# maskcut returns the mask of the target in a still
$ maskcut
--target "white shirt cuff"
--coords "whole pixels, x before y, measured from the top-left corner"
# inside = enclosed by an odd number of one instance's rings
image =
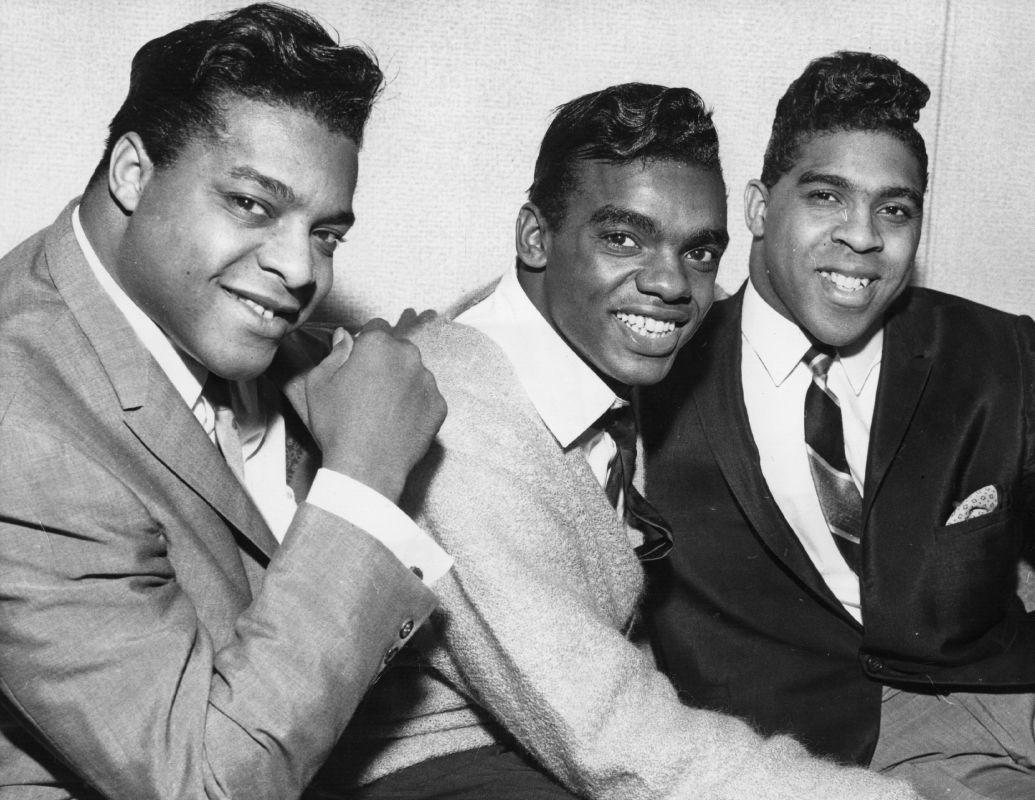
[[[320,468],[317,473],[306,499],[310,503],[340,517],[370,534],[388,549],[429,587],[452,567],[453,559],[393,503],[376,491],[362,483],[330,469]]]

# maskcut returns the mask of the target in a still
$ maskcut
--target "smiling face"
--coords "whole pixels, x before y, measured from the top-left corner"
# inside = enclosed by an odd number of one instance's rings
[[[529,269],[520,270],[521,283],[533,304],[576,353],[613,387],[654,384],[666,376],[680,347],[688,341],[713,301],[716,271],[727,242],[725,186],[719,171],[668,160],[614,164],[598,161],[580,161],[575,190],[568,196],[561,228],[551,231],[533,205],[524,206],[518,221],[518,254]]]
[[[352,199],[357,177],[357,148],[349,138],[329,130],[304,112],[240,98],[227,100],[223,129],[211,137],[198,136],[166,167],[154,169],[130,134],[113,150],[110,185],[121,206],[131,213],[110,267],[117,282],[183,352],[213,372],[229,379],[250,379],[266,370],[283,336],[303,323],[332,286],[332,251],[353,222]]]
[[[839,348],[864,340],[882,323],[885,311],[909,283],[921,231],[923,179],[916,158],[902,142],[887,133],[858,131],[819,134],[802,145],[795,166],[770,189],[755,180],[749,184],[745,199],[747,223],[755,238],[750,261],[751,280],[760,294],[772,307],[820,341]]]

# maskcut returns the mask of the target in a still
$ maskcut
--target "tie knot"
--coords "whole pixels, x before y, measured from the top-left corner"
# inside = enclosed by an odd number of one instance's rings
[[[801,360],[810,368],[814,376],[825,378],[828,372],[834,357],[835,351],[831,348],[824,346],[821,347],[814,344],[809,349]]]
[[[620,449],[630,449],[635,450],[637,433],[635,415],[631,405],[624,405],[619,407],[611,409],[599,418],[597,427],[610,435]]]

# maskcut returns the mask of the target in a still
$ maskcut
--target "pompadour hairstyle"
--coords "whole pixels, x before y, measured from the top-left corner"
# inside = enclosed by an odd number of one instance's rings
[[[888,133],[902,141],[917,158],[923,184],[926,190],[928,161],[924,140],[914,126],[930,96],[930,90],[923,81],[885,56],[863,52],[842,51],[813,60],[787,90],[777,105],[772,131],[764,159],[761,181],[770,188],[793,167],[802,144],[818,134],[856,130]]]
[[[340,46],[315,19],[303,12],[275,4],[253,4],[214,19],[197,21],[146,43],[133,57],[128,95],[111,122],[103,158],[94,174],[94,179],[106,171],[114,144],[124,134],[134,130],[142,139],[149,158],[158,168],[172,163],[184,146],[197,137],[216,133],[223,125],[223,106],[229,98],[239,97],[306,111],[330,130],[342,133],[359,145],[374,100],[382,88],[383,75],[373,56],[360,47]]]
[[[626,83],[582,96],[559,107],[543,139],[536,163],[533,182],[528,191],[529,200],[539,208],[549,226],[556,229],[563,225],[568,195],[577,189],[576,169],[578,161],[597,160],[618,164],[641,160],[672,160],[721,171],[717,136],[711,117],[701,97],[692,90],[637,83]]]

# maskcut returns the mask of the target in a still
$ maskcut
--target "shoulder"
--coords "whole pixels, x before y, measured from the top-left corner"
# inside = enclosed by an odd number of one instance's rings
[[[934,347],[952,347],[960,357],[970,352],[986,354],[982,358],[1020,347],[1030,351],[1035,340],[1035,324],[1029,316],[1013,314],[961,297],[926,288],[909,287],[889,311],[886,327],[895,336],[900,330],[919,340],[931,342]]]
[[[524,396],[510,362],[500,347],[486,335],[472,327],[440,318],[436,318],[416,329],[409,337],[419,348],[424,364],[433,374],[443,395],[450,406],[451,415],[462,408],[467,409],[502,407],[511,405]]]
[[[1009,328],[1015,326],[1018,320],[1028,318],[991,307],[966,298],[932,289],[920,287],[909,287],[896,302],[890,313],[892,317],[896,315],[913,316],[928,316],[936,321],[951,320],[960,323],[994,327],[1001,326]]]

